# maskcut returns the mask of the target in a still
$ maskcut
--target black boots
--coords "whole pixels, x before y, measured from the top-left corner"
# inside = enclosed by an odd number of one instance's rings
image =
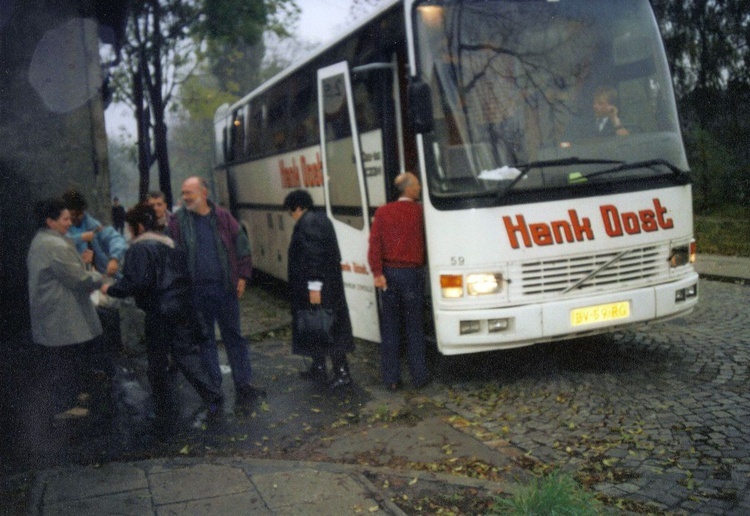
[[[305,371],[301,371],[299,374],[302,379],[309,380],[322,384],[327,384],[327,378],[325,356],[321,355],[319,356],[314,356],[313,361],[309,369]]]
[[[348,363],[345,354],[341,353],[337,353],[332,356],[334,377],[328,385],[330,389],[336,389],[347,386],[352,385],[352,379],[350,375]]]
[[[325,355],[312,356],[312,363],[309,369],[299,373],[302,379],[309,380],[321,385],[326,385],[331,389],[335,389],[346,386],[351,385],[352,381],[349,371],[348,363],[345,354],[341,353],[336,353],[332,355],[333,369],[332,371],[333,377],[329,383],[326,368]]]

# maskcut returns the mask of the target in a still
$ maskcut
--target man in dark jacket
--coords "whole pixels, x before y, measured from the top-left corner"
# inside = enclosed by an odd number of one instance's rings
[[[209,328],[209,340],[202,345],[203,359],[214,382],[221,386],[222,377],[213,327],[218,323],[234,382],[237,401],[243,404],[253,402],[266,391],[251,384],[252,371],[248,343],[241,333],[239,299],[243,296],[252,271],[252,261],[249,241],[236,219],[226,210],[208,200],[208,186],[205,180],[199,177],[190,177],[183,182],[182,189],[183,208],[176,212],[169,222],[167,234],[186,251],[189,271],[193,284],[193,297],[196,307]]]
[[[170,355],[185,377],[207,404],[209,418],[215,418],[221,415],[223,401],[220,386],[212,381],[201,359],[200,344],[207,339],[207,330],[199,318],[192,301],[191,284],[184,256],[171,239],[158,230],[158,222],[153,208],[145,204],[139,204],[127,212],[126,220],[133,236],[122,271],[123,277],[114,284],[102,286],[102,293],[119,298],[133,296],[137,306],[145,312],[145,331],[148,361],[148,376],[152,389],[157,418],[158,430],[168,431],[171,424],[173,407],[168,371]]]
[[[118,233],[122,235],[124,234],[125,213],[125,209],[120,203],[118,197],[114,197],[111,212],[112,224]]]
[[[323,212],[314,210],[311,195],[303,190],[296,190],[287,195],[282,207],[289,212],[296,222],[288,251],[288,282],[293,320],[299,311],[313,305],[321,305],[335,312],[335,321],[333,326],[334,342],[331,350],[305,349],[300,345],[298,336],[292,335],[292,353],[313,357],[310,370],[300,373],[303,378],[323,383],[327,381],[325,355],[330,354],[332,360],[334,379],[328,384],[332,389],[352,384],[346,357],[354,348],[351,324],[345,296],[341,266],[341,256],[333,226]]]

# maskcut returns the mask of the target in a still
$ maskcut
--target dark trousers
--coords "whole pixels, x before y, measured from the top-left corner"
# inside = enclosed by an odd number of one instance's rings
[[[86,392],[97,398],[102,398],[100,404],[106,408],[111,397],[111,380],[115,369],[108,351],[104,347],[101,336],[82,343],[56,347],[36,346],[36,369],[35,376],[38,380],[41,394],[46,401],[46,405],[52,414],[74,407],[77,402],[76,398],[79,393]]]
[[[382,305],[381,321],[381,364],[384,384],[389,385],[400,382],[400,344],[402,329],[405,335],[408,366],[412,380],[415,385],[421,385],[427,380],[426,351],[423,323],[425,272],[423,268],[391,268],[385,267],[384,272],[388,288],[380,293]]]
[[[239,303],[235,292],[228,292],[220,285],[194,285],[194,297],[195,305],[207,327],[208,333],[208,339],[204,340],[201,347],[203,359],[214,382],[220,386],[222,382],[218,352],[216,345],[214,326],[218,324],[232,374],[236,390],[250,385],[252,371],[247,340],[241,335]]]
[[[206,403],[217,401],[221,396],[220,386],[211,379],[201,356],[200,345],[205,339],[205,332],[196,318],[186,314],[169,317],[147,312],[145,320],[145,334],[147,346],[148,376],[152,391],[156,416],[167,416],[176,411],[176,407],[168,370],[170,356],[187,380]]]

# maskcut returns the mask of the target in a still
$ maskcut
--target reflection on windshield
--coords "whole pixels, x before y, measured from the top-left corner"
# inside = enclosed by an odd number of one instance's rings
[[[576,0],[561,2],[496,2],[455,0],[420,3],[415,11],[420,76],[431,88],[435,124],[433,134],[426,135],[431,194],[496,192],[500,182],[515,182],[515,188],[547,188],[570,184],[571,171],[561,166],[530,170],[518,181],[518,166],[524,163],[566,159],[634,161],[664,159],[686,169],[669,78],[658,33],[647,0],[636,0],[613,3]]]

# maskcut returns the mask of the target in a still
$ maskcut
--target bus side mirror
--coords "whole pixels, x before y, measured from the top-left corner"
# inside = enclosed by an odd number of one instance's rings
[[[434,122],[432,110],[431,91],[429,85],[425,83],[418,78],[415,77],[410,80],[408,88],[408,95],[411,126],[416,133],[424,133],[432,131]]]

